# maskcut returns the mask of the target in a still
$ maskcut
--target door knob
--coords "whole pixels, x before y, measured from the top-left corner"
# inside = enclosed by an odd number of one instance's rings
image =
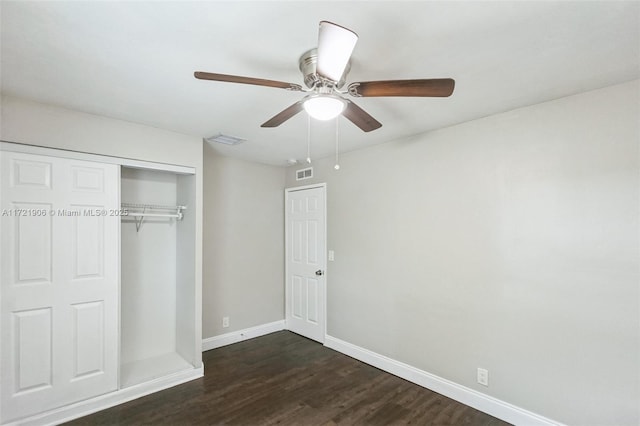
[[[317,270],[315,273],[315,275],[319,276],[323,275],[323,271],[321,270]]]

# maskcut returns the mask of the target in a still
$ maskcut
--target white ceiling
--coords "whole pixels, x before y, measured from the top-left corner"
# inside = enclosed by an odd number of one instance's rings
[[[204,137],[222,133],[249,139],[234,147],[216,145],[216,150],[228,156],[275,165],[285,165],[288,158],[306,158],[307,118],[302,112],[275,129],[262,129],[259,125],[304,95],[275,88],[197,80],[192,75],[196,70],[263,78],[303,84],[297,60],[304,51],[316,46],[318,21],[328,20],[354,30],[359,36],[347,82],[375,80],[454,77],[457,89],[450,98],[362,98],[354,101],[382,123],[384,127],[366,134],[342,117],[339,124],[340,148],[345,151],[397,139],[535,103],[609,85],[640,78],[640,2],[497,1],[493,2],[370,1],[186,2],[28,2],[1,1],[1,72],[3,93],[83,111]],[[312,122],[312,157],[324,157],[334,153],[334,123]]]

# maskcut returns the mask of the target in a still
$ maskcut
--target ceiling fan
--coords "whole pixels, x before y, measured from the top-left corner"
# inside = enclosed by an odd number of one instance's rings
[[[350,58],[358,38],[354,32],[348,29],[327,21],[321,21],[319,25],[318,47],[305,52],[299,59],[299,67],[304,77],[305,88],[297,84],[271,80],[197,71],[193,75],[198,79],[258,85],[308,93],[304,98],[285,109],[261,125],[261,127],[277,127],[304,109],[314,118],[322,120],[332,119],[341,114],[362,130],[368,132],[379,128],[383,125],[344,95],[355,97],[448,97],[453,93],[455,81],[449,78],[437,79],[394,80],[359,82],[350,83],[345,91],[341,90],[345,83],[346,77],[350,69]]]

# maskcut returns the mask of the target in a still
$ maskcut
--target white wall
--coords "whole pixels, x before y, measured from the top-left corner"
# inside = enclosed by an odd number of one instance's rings
[[[176,280],[180,278],[176,274],[177,222],[163,218],[146,218],[137,231],[135,218],[123,218],[121,225],[121,293],[120,315],[121,321],[121,364],[154,357],[176,351]],[[121,202],[126,203],[141,203],[161,205],[176,205],[177,180],[175,174],[162,172],[122,168],[121,175]]]
[[[202,142],[200,138],[143,125],[75,111],[10,96],[2,95],[0,130],[0,140],[105,155],[201,168],[202,164]]]
[[[637,425],[640,421],[639,141],[639,83],[635,81],[497,115],[415,137],[344,154],[339,171],[333,171],[333,159],[316,161],[313,182],[328,182],[328,249],[335,250],[335,261],[328,264],[328,334],[406,363],[552,419],[575,425]],[[491,387],[476,385],[476,367],[489,369]],[[287,170],[287,186],[296,186],[294,167]]]
[[[195,281],[196,273],[201,274],[201,270],[195,270],[196,254],[196,248],[193,244],[196,230],[195,226],[197,217],[194,213],[202,211],[202,206],[196,204],[196,194],[194,182],[196,177],[192,175],[177,175],[177,192],[176,197],[177,204],[186,207],[181,221],[177,230],[176,261],[176,284],[177,288],[176,299],[177,320],[176,327],[176,350],[184,359],[193,364],[195,360],[201,359],[202,353],[201,334],[201,318],[199,323],[194,324],[190,319],[197,312],[201,313],[202,305],[201,296],[196,296],[196,288],[190,284]]]
[[[205,175],[205,194],[204,250],[207,256],[204,265],[203,334],[205,338],[284,319],[284,187],[285,169],[247,162],[218,156],[210,145],[205,144],[204,153]],[[229,316],[230,324],[229,328],[222,328],[223,316]]]

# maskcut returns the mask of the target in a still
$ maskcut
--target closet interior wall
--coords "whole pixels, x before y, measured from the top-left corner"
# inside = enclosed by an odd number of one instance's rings
[[[121,338],[120,358],[121,366],[121,386],[125,387],[187,368],[193,368],[195,359],[193,346],[194,328],[193,324],[194,310],[194,228],[193,199],[193,175],[182,175],[170,172],[121,167],[121,204],[187,206],[183,219],[149,216],[144,218],[123,216],[121,226]]]

